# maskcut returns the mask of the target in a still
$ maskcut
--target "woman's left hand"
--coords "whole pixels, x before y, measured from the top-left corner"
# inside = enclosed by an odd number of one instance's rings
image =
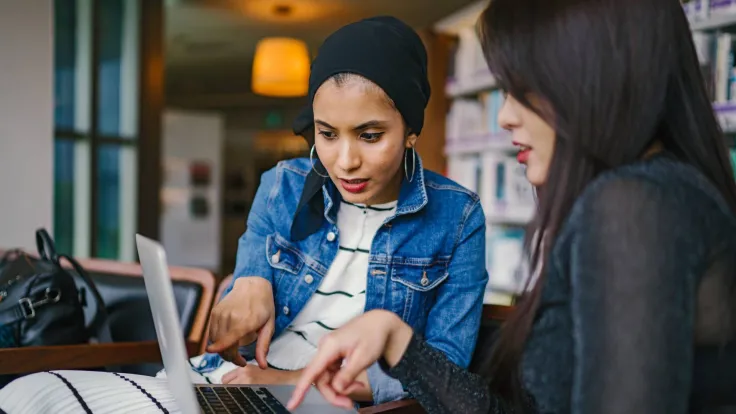
[[[349,409],[353,408],[353,403],[348,395],[367,386],[356,381],[357,376],[382,357],[391,366],[395,366],[401,359],[413,335],[413,330],[394,313],[382,310],[374,310],[356,318],[339,329],[330,333],[321,340],[316,355],[302,372],[288,406],[288,410],[294,410],[303,400],[311,385],[314,384],[323,396],[333,405]]]
[[[300,371],[291,371],[272,369],[273,368],[262,369],[258,366],[249,364],[243,367],[239,367],[223,375],[222,380],[223,384],[261,385],[296,384],[300,376]]]

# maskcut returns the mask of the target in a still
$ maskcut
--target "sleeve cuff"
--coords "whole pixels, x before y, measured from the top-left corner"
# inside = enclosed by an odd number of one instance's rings
[[[408,397],[408,394],[399,380],[392,378],[382,369],[378,363],[374,363],[368,368],[367,372],[369,381],[373,395],[373,404],[380,404],[400,400]]]
[[[379,365],[384,372],[391,377],[402,381],[410,376],[410,373],[415,372],[417,369],[416,365],[417,357],[424,345],[423,339],[416,333],[414,333],[402,357],[394,367],[390,367],[386,361],[382,358],[379,361]]]

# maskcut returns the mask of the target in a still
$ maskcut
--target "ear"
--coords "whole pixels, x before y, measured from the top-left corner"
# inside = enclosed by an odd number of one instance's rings
[[[405,146],[408,150],[408,148],[413,148],[416,144],[418,137],[415,133],[410,133],[407,137],[405,141]]]

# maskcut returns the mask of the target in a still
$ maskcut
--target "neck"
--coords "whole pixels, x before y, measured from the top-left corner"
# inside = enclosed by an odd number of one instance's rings
[[[383,204],[397,200],[399,196],[402,182],[403,180],[403,169],[400,169],[391,180],[381,193],[372,199],[367,205]]]

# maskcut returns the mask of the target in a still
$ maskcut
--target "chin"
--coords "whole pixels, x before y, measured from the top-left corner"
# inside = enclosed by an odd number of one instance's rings
[[[526,174],[526,176],[528,180],[532,185],[536,187],[540,186],[544,184],[544,180],[538,172],[528,168]]]

